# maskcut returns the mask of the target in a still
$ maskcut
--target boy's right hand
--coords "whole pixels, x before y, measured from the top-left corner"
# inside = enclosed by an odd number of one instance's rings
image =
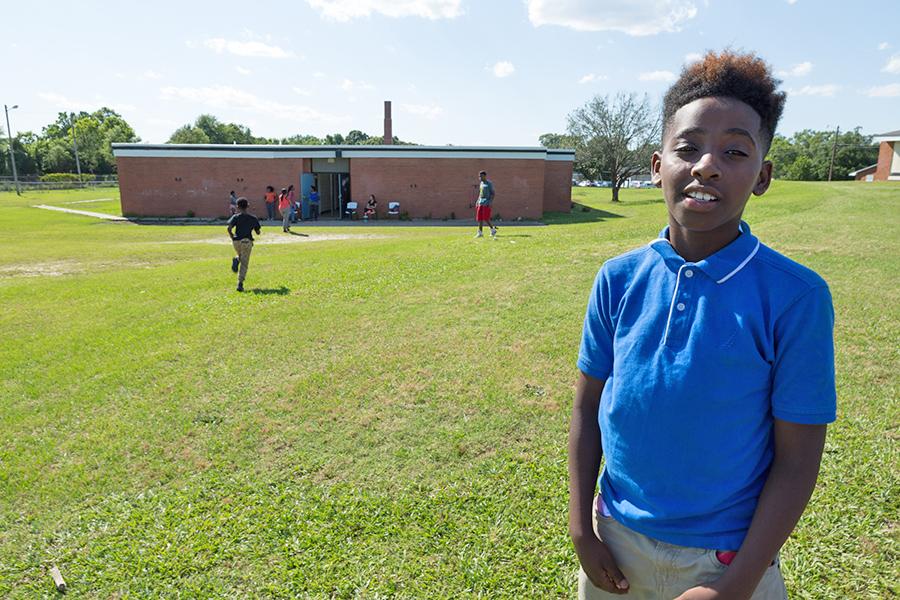
[[[628,581],[618,567],[611,553],[606,545],[594,535],[593,530],[583,534],[571,533],[576,552],[582,567],[589,580],[597,587],[604,591],[616,594],[627,594],[629,586]]]

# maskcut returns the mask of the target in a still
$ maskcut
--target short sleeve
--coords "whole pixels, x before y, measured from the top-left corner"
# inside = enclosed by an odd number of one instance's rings
[[[234,224],[237,214],[233,214],[235,215],[231,215],[226,224],[230,226]]]
[[[606,380],[612,371],[613,363],[613,328],[610,316],[610,290],[605,268],[601,268],[596,278],[590,295],[584,320],[582,337],[577,365],[582,372],[597,379]]]
[[[775,358],[773,368],[771,403],[773,416],[781,420],[803,424],[826,424],[834,421],[836,417],[836,397],[833,336],[834,314],[831,296],[827,287],[823,285],[808,290],[799,298],[775,321]]]

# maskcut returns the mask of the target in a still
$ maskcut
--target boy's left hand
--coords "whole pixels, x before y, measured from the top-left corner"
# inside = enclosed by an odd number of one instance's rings
[[[674,600],[741,600],[745,598],[750,598],[737,590],[731,590],[721,586],[719,581],[711,583],[705,584],[691,588],[687,590]]]
[[[674,600],[717,600],[725,598],[725,596],[715,589],[707,585],[702,585],[691,588],[680,595]]]

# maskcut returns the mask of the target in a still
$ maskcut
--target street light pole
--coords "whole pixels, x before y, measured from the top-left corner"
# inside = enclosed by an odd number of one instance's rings
[[[14,104],[11,108],[4,104],[4,108],[7,127],[7,131],[9,142],[9,152],[12,168],[14,183],[17,195],[21,196],[17,175],[13,145],[13,140],[10,127],[8,114],[9,110],[13,110],[19,107]]]
[[[72,130],[74,151],[76,161],[76,165],[79,183],[81,183],[81,173],[79,157],[78,153],[77,140],[76,130],[75,125],[75,114],[70,112],[70,122]]]

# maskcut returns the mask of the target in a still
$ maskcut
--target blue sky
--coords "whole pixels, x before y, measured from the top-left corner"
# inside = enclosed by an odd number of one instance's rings
[[[406,140],[432,145],[537,145],[540,133],[565,131],[567,114],[597,94],[638,91],[658,102],[673,78],[692,56],[710,49],[732,48],[756,51],[778,71],[790,96],[779,131],[788,135],[798,130],[861,126],[864,134],[900,130],[900,1],[863,0],[850,4],[833,0],[607,0],[295,0],[291,2],[181,1],[133,2],[86,0],[81,2],[7,3],[3,10],[5,61],[0,103],[20,105],[10,116],[13,131],[39,130],[61,111],[94,110],[105,104],[121,113],[145,142],[163,143],[176,128],[204,113],[249,126],[256,135],[279,137],[302,133],[318,135],[360,129],[370,134],[381,133],[383,100],[392,100],[394,134]]]

